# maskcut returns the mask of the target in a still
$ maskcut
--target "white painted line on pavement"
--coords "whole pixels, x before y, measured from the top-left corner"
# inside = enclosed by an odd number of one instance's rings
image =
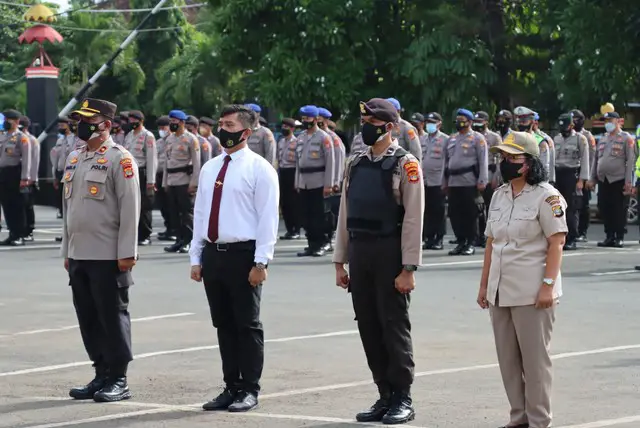
[[[0,339],[10,337],[30,335],[71,330],[75,329],[79,327],[78,325],[73,325],[71,326],[67,326],[56,328],[44,329],[25,331],[4,335],[0,335]],[[132,322],[142,322],[158,320],[163,319],[175,318],[188,316],[195,315],[194,313],[178,313],[174,314],[170,314],[137,318],[131,319]]]
[[[150,409],[117,414],[108,415],[77,420],[64,422],[51,423],[32,426],[29,428],[55,428],[86,424],[109,421],[114,420],[161,413],[168,413],[174,411],[163,408],[156,408],[154,409]]]
[[[603,276],[614,275],[625,274],[636,273],[640,273],[640,272],[634,269],[634,270],[613,271],[605,272],[601,272],[591,273],[592,276]]]
[[[91,361],[75,362],[48,366],[5,372],[0,372],[0,377],[5,377],[36,373],[47,372],[76,367],[91,365]],[[269,339],[265,340],[266,343],[274,343],[323,338],[358,334],[358,330],[349,330],[347,331],[341,331],[326,333],[312,335],[288,337],[283,338]],[[134,361],[136,360],[158,356],[177,354],[209,350],[218,349],[219,345],[204,346],[153,352],[141,354],[134,356]]]
[[[635,416],[623,417],[622,418],[603,420],[586,423],[573,425],[568,425],[557,427],[558,428],[599,428],[632,423],[636,422],[640,422],[640,414]]]
[[[56,234],[60,235],[63,230],[62,228],[48,228],[46,229],[36,229],[35,228],[34,233],[49,234]]]
[[[61,244],[45,244],[31,245],[27,244],[23,246],[9,247],[0,247],[0,251],[19,251],[32,250],[53,249],[59,249]]]

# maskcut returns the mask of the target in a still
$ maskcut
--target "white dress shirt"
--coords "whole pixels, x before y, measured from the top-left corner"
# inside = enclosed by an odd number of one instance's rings
[[[216,243],[231,243],[252,240],[256,241],[254,262],[267,264],[273,257],[279,224],[279,185],[276,171],[264,158],[247,148],[243,148],[232,154],[223,182],[218,225],[218,238]],[[194,206],[193,237],[190,249],[191,266],[201,265],[203,248],[208,241],[209,222],[215,183],[228,153],[224,152],[209,161],[200,170],[198,189]]]

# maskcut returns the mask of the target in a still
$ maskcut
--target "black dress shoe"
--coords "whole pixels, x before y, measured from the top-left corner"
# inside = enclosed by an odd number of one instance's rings
[[[624,246],[624,241],[620,239],[615,239],[612,244],[611,246],[614,248],[623,248]]]
[[[225,388],[225,390],[214,399],[206,403],[202,406],[204,410],[208,411],[212,411],[227,410],[229,406],[233,403],[237,394],[236,390],[229,388]]]
[[[307,247],[303,249],[303,251],[297,253],[297,256],[300,257],[308,257],[312,255],[313,253],[313,251],[308,247]]]
[[[588,238],[587,238],[586,234],[579,234],[581,235],[577,238],[576,239],[577,242],[582,242],[580,243],[588,242]]]
[[[443,248],[443,244],[442,239],[438,239],[436,240],[435,240],[431,248],[429,249],[436,250],[442,250]]]
[[[55,237],[55,242],[62,242],[63,238],[62,240],[62,237]]]
[[[415,417],[415,411],[412,405],[412,401],[408,394],[394,394],[391,405],[388,411],[382,419],[382,424],[403,424],[413,420]]]
[[[324,248],[320,248],[311,252],[311,256],[314,257],[322,257],[326,255],[326,251]]]
[[[254,409],[258,404],[258,399],[256,394],[248,392],[242,391],[237,394],[237,395],[233,403],[228,406],[228,412],[245,412]]]
[[[72,388],[69,392],[69,396],[73,398],[78,400],[82,400],[93,399],[95,393],[101,390],[106,384],[107,380],[107,376],[104,374],[97,374],[95,378],[85,386]]]
[[[109,378],[106,382],[105,386],[94,394],[93,398],[95,402],[114,402],[124,400],[131,398],[131,394],[125,377],[120,377],[116,378]]]
[[[158,233],[157,238],[161,241],[176,241],[176,237],[175,234],[168,231],[163,231],[165,232]]]
[[[147,239],[142,240],[138,242],[138,245],[142,246],[146,246],[151,245],[151,241],[148,237]]]
[[[470,245],[465,245],[461,253],[461,255],[467,255],[467,256],[475,254],[475,249],[474,247]]]
[[[449,251],[449,253],[448,254],[453,256],[454,255],[461,255],[465,247],[463,244],[458,244],[453,250]]]
[[[357,414],[355,419],[359,422],[378,422],[382,420],[385,415],[389,410],[390,406],[390,397],[381,397],[368,409],[364,411]]]
[[[454,240],[450,240],[449,243],[449,244],[453,245],[457,245],[459,243],[458,239],[452,239]]]
[[[563,248],[564,251],[570,251],[577,250],[577,246],[575,241],[573,241],[565,244]]]
[[[178,252],[183,254],[188,253],[189,253],[190,248],[190,244],[186,244],[188,245],[182,245],[178,250]]]
[[[174,253],[178,252],[183,246],[183,245],[181,241],[177,241],[172,245],[164,248],[164,250],[165,252]]]
[[[604,241],[600,242],[597,243],[597,246],[600,247],[612,247],[614,242],[614,238],[612,237],[607,237]]]
[[[34,239],[33,234],[30,234],[28,235],[23,238],[23,241],[28,242],[34,242]]]

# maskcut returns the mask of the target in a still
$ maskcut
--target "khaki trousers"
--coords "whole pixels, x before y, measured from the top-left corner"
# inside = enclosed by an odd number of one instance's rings
[[[549,352],[549,346],[555,318],[555,306],[545,310],[537,309],[532,305],[526,306],[504,307],[491,305],[490,311],[499,365],[504,386],[511,408],[509,426],[524,424],[528,423],[530,428],[549,428],[552,418],[550,399],[552,384],[552,363]]]

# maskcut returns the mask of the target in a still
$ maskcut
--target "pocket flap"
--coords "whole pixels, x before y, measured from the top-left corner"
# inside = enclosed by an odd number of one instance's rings
[[[107,178],[107,171],[88,171],[85,176],[85,180],[88,181],[100,183],[105,183]]]
[[[534,220],[537,218],[538,214],[537,210],[530,208],[525,208],[513,214],[513,219],[516,220]]]

